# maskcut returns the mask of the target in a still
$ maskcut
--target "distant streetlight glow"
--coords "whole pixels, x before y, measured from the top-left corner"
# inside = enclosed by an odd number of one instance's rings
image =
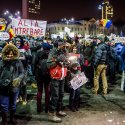
[[[4,16],[10,20],[10,19],[14,18],[21,19],[21,15],[20,11],[17,11],[13,14],[7,10],[3,13],[4,15]]]
[[[9,11],[7,10],[4,12],[4,16],[5,15],[9,14]]]
[[[74,21],[74,18],[72,18],[71,21]]]
[[[20,14],[20,11],[17,11],[17,14]]]
[[[102,9],[102,5],[99,5],[98,8],[100,11]]]
[[[61,20],[62,22],[67,24],[67,25],[71,23],[75,22],[74,18],[69,19],[63,18]]]

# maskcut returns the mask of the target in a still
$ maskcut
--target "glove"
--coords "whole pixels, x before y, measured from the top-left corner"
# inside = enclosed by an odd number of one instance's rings
[[[8,79],[6,79],[4,83],[4,87],[5,86],[9,85],[11,81]]]
[[[60,62],[65,62],[66,61],[66,57],[62,54],[58,56],[57,61]]]
[[[15,78],[12,83],[13,88],[14,87],[18,87],[19,86],[21,81],[20,78]]]

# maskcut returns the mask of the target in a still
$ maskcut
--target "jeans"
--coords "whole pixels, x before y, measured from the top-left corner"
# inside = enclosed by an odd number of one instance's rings
[[[57,112],[61,110],[63,103],[64,90],[64,86],[65,80],[58,80],[52,79],[51,82],[51,97],[49,98],[51,98],[50,102],[49,111],[52,112],[52,113],[57,111]]]
[[[15,113],[16,109],[16,102],[19,92],[19,91],[15,92],[10,92],[9,95],[0,95],[0,101],[1,111],[3,112],[14,111]]]
[[[38,89],[37,96],[37,111],[40,112],[42,111],[42,96],[43,90],[44,88],[45,96],[45,111],[48,111],[50,98],[50,78],[46,76],[44,76],[42,80],[41,78],[37,79],[37,85]]]
[[[74,89],[70,89],[69,103],[69,105],[70,107],[74,106],[78,106],[79,101],[80,97],[80,88],[79,88],[75,90]]]

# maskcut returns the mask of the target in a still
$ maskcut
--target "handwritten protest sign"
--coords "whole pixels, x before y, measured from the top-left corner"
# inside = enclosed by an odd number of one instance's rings
[[[12,27],[13,29],[15,34],[18,35],[27,35],[39,37],[45,36],[46,26],[47,22],[45,21],[34,20],[22,19],[18,19],[12,18]]]
[[[0,32],[0,40],[8,40],[10,37],[8,33],[6,32]]]
[[[81,73],[77,75],[70,81],[71,87],[75,90],[80,87],[88,81],[88,80],[85,75],[83,71],[82,73]]]

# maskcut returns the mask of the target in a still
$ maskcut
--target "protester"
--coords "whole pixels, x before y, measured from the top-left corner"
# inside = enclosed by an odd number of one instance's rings
[[[69,106],[70,110],[74,112],[77,111],[78,111],[79,105],[80,100],[79,102],[80,96],[80,87],[75,90],[71,87],[70,86],[70,82],[69,84],[70,89],[69,93],[70,91],[69,102]],[[72,62],[71,61],[70,68],[70,72],[68,74],[68,79],[69,81],[73,78],[80,73],[82,72],[79,70],[79,68],[80,66],[77,60],[76,60]]]
[[[49,68],[51,72],[50,71],[51,77],[51,94],[50,98],[49,115],[49,120],[55,122],[59,122],[63,121],[56,115],[62,116],[66,116],[66,113],[64,112],[62,112],[63,99],[64,93],[64,88],[65,78],[65,74],[63,77],[62,70],[60,69],[65,68],[63,69],[66,70],[65,66],[66,60],[66,56],[65,43],[62,41],[58,40],[56,44],[56,46],[57,48],[52,49],[52,50],[49,55],[47,62],[48,68]],[[65,72],[67,71],[65,71],[63,71]]]
[[[10,113],[10,122],[14,125],[16,125],[17,124],[15,119],[16,105],[16,101],[19,93],[20,83],[24,75],[23,72],[24,72],[22,63],[21,62],[19,59],[19,52],[15,45],[9,44],[5,46],[2,51],[2,61],[0,63],[0,103],[2,115],[2,125],[7,125],[7,116],[9,111]]]
[[[40,113],[41,113],[43,109],[42,106],[42,99],[43,87],[45,91],[45,112],[47,113],[49,108],[48,105],[49,107],[50,93],[50,78],[49,69],[47,67],[47,61],[50,50],[51,48],[52,50],[52,46],[48,43],[42,43],[42,46],[43,50],[39,51],[36,56],[35,65],[35,75],[37,83],[38,92],[37,93],[37,112]]]
[[[101,36],[99,38],[98,36],[97,43],[98,45],[95,53],[94,62],[94,71],[95,69],[94,74],[94,92],[93,90],[94,94],[98,95],[96,94],[98,94],[99,86],[99,78],[101,75],[103,87],[103,94],[106,95],[107,93],[108,86],[107,81],[106,75],[107,61],[107,46],[104,42],[104,38],[105,37]]]

